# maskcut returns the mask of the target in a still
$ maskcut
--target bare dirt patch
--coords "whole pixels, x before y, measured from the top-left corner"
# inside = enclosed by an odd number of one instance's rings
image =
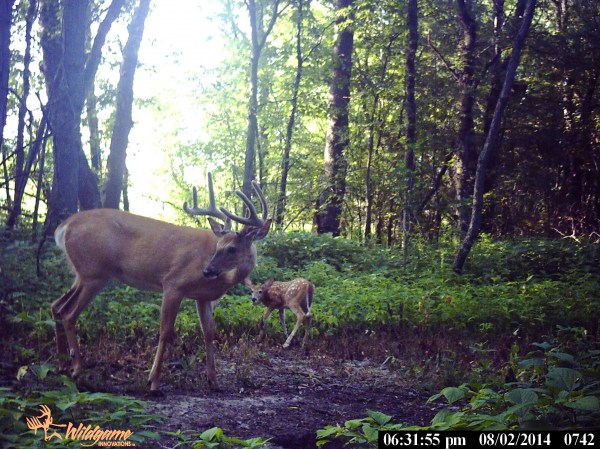
[[[270,438],[273,448],[314,448],[316,443],[316,430],[330,424],[343,424],[345,420],[366,417],[368,409],[380,411],[393,416],[393,421],[414,424],[427,424],[437,411],[431,404],[425,404],[428,396],[404,381],[400,371],[395,371],[372,361],[344,361],[321,355],[305,356],[301,350],[282,351],[272,347],[266,352],[260,352],[250,357],[226,359],[221,355],[218,368],[220,390],[214,391],[207,388],[203,373],[198,373],[198,384],[194,391],[184,391],[169,383],[169,374],[165,373],[164,398],[144,398],[150,402],[149,411],[165,416],[164,431],[190,430],[202,431],[215,426],[221,427],[227,435],[245,438],[257,437]],[[173,442],[167,438],[159,443],[159,447],[171,447]],[[341,442],[326,447],[342,447]]]

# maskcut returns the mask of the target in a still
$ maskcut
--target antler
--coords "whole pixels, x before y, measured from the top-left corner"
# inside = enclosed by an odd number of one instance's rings
[[[268,214],[268,207],[266,199],[259,185],[256,181],[252,181],[252,186],[260,201],[262,213],[262,219],[258,217],[257,212],[252,202],[243,192],[236,190],[235,192],[245,204],[249,212],[247,217],[242,217],[235,215],[221,206],[220,211],[230,219],[241,224],[253,227],[262,227],[266,222]]]
[[[189,215],[204,216],[211,216],[219,219],[225,222],[227,230],[231,228],[231,222],[227,215],[221,211],[216,207],[213,186],[212,175],[210,172],[207,174],[208,180],[209,202],[209,208],[199,208],[198,205],[197,191],[196,187],[193,187],[193,207],[189,208],[186,201],[182,207]]]

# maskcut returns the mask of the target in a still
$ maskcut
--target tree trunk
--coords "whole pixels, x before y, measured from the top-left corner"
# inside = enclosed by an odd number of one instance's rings
[[[30,0],[26,17],[25,34],[25,50],[23,58],[23,85],[20,103],[19,102],[16,154],[16,158],[14,170],[15,176],[15,183],[14,196],[11,210],[8,217],[6,225],[7,229],[12,230],[16,225],[21,214],[22,206],[22,201],[25,189],[29,176],[29,171],[25,166],[25,121],[27,110],[26,102],[29,95],[30,87],[31,40],[31,33],[34,22],[36,18],[37,8],[37,4],[36,0]],[[30,148],[30,155],[34,149]],[[39,127],[45,127],[45,123]]]
[[[101,176],[102,170],[102,152],[100,142],[99,122],[97,116],[97,98],[94,91],[93,86],[92,86],[86,100],[86,115],[88,128],[90,135],[90,160],[93,171],[99,176]]]
[[[473,113],[475,101],[475,84],[474,80],[475,60],[474,53],[477,35],[477,24],[472,15],[472,0],[457,0],[457,8],[463,32],[462,57],[462,69],[458,76],[461,94],[460,103],[460,122],[457,139],[457,152],[458,158],[455,168],[455,187],[458,206],[458,227],[461,238],[465,235],[469,225],[470,203],[473,192],[473,186],[476,164],[476,153],[473,147],[472,138],[474,124]]]
[[[491,156],[498,143],[503,113],[506,107],[519,63],[522,49],[532,21],[536,0],[529,0],[522,23],[513,45],[512,53],[509,60],[501,93],[498,99],[484,146],[479,156],[477,166],[473,198],[473,208],[467,233],[462,242],[454,262],[454,271],[460,273],[473,245],[479,234],[481,226],[481,216],[483,208],[484,198],[485,178]]]
[[[326,188],[319,197],[315,217],[318,234],[331,233],[335,236],[340,235],[340,225],[342,206],[346,189],[346,181],[347,163],[344,152],[349,143],[349,127],[348,108],[350,97],[350,88],[353,45],[352,12],[353,0],[336,0],[337,20],[338,32],[334,46],[333,72],[330,87],[329,110],[329,120],[326,139],[324,161]]]
[[[43,132],[38,132],[35,144],[37,146],[36,153],[39,153],[37,173],[37,185],[35,197],[35,203],[32,218],[32,240],[37,239],[38,229],[39,206],[41,201],[41,196],[43,189],[43,182],[44,176],[46,147],[48,136],[48,128],[45,124],[46,120],[44,120],[44,127]]]
[[[99,27],[89,57],[86,58],[85,45],[89,22],[89,0],[66,0],[62,2],[42,0],[40,12],[40,22],[42,29],[41,42],[43,53],[43,68],[48,96],[48,122],[52,132],[54,147],[54,178],[50,206],[50,213],[48,231],[52,231],[59,221],[76,212],[80,203],[82,210],[101,206],[97,179],[90,168],[84,153],[81,138],[80,125],[84,102],[96,72],[101,56],[101,50],[107,33],[120,10],[123,0],[113,0],[105,17]]]
[[[41,41],[44,63],[43,67],[48,97],[48,119],[52,132],[54,147],[54,177],[52,197],[50,203],[49,230],[53,230],[57,223],[78,210],[79,174],[79,157],[82,152],[79,126],[80,115],[75,94],[81,87],[81,78],[78,83],[73,72],[82,74],[85,55],[84,45],[85,35],[81,28],[87,21],[87,1],[81,1],[78,9],[74,1],[66,1],[63,8],[57,1],[45,0],[41,3],[40,22],[42,29]],[[70,42],[79,36],[82,42]],[[78,25],[79,33],[71,33]],[[71,54],[67,59],[67,52],[75,52],[76,56]],[[80,15],[72,14],[74,8]],[[64,9],[64,17],[61,21]]]
[[[257,110],[258,108],[258,69],[261,50],[258,43],[258,33],[256,19],[256,6],[254,0],[249,0],[247,4],[251,23],[251,32],[252,52],[250,66],[250,95],[248,109],[248,124],[245,154],[244,177],[242,186],[242,190],[249,198],[252,192],[251,183],[255,176],[256,152],[256,142],[258,135]]]
[[[12,20],[13,7],[15,0],[0,0],[0,149],[3,149],[3,143],[4,129],[7,117],[7,109],[9,89],[9,80],[11,55],[10,54],[10,43]],[[4,164],[6,158],[3,156]],[[9,194],[6,198],[10,198]]]
[[[262,25],[264,17],[257,17],[257,6],[255,0],[247,0],[247,5],[251,28],[251,41],[252,51],[250,67],[250,79],[251,89],[248,110],[248,125],[245,154],[244,177],[242,186],[242,190],[249,198],[252,193],[251,181],[255,178],[256,166],[256,151],[259,127],[258,126],[258,71],[261,54],[268,36],[272,30],[279,14],[279,0],[274,0],[273,11],[266,29],[262,29]]]
[[[407,150],[405,155],[406,187],[405,198],[403,212],[403,262],[406,267],[408,260],[408,251],[414,218],[413,202],[413,198],[415,163],[415,149],[417,142],[417,129],[416,125],[417,115],[417,107],[415,95],[416,79],[416,54],[418,46],[418,7],[417,0],[409,0],[407,6],[408,10],[407,13],[408,39],[406,63],[406,101],[407,119],[406,140]]]
[[[281,166],[282,170],[276,212],[276,216],[275,220],[278,227],[282,228],[285,211],[287,190],[287,181],[289,172],[290,158],[292,139],[295,123],[300,85],[303,71],[302,38],[304,14],[303,5],[304,7],[304,0],[297,0],[298,4],[297,9],[298,13],[296,27],[296,74],[292,90],[291,107],[290,115],[288,119],[283,153]]]
[[[144,30],[144,24],[150,8],[150,0],[141,0],[129,26],[129,36],[123,51],[123,61],[121,66],[120,77],[117,88],[117,102],[116,115],[110,147],[110,153],[108,159],[108,169],[105,187],[104,207],[118,209],[120,204],[121,196],[123,190],[124,176],[126,168],[125,164],[129,133],[133,125],[132,115],[133,97],[133,87],[135,72],[138,61],[138,54]]]

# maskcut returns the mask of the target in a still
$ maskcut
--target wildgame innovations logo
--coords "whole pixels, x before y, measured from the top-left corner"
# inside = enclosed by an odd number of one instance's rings
[[[66,424],[55,424],[50,409],[47,405],[40,405],[40,415],[32,417],[26,417],[26,422],[29,429],[34,431],[37,436],[37,430],[42,430],[44,434],[44,441],[48,441],[54,438],[63,441],[82,441],[81,446],[87,447],[91,446],[118,447],[133,447],[137,444],[127,440],[135,433],[130,430],[101,429],[98,425],[92,426],[91,424],[85,425],[81,423],[77,426],[70,422]]]

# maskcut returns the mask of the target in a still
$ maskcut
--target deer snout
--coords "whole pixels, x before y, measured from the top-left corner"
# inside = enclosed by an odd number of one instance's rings
[[[203,274],[205,278],[210,279],[214,279],[218,277],[220,273],[220,271],[218,271],[210,267],[206,267],[203,271]]]

